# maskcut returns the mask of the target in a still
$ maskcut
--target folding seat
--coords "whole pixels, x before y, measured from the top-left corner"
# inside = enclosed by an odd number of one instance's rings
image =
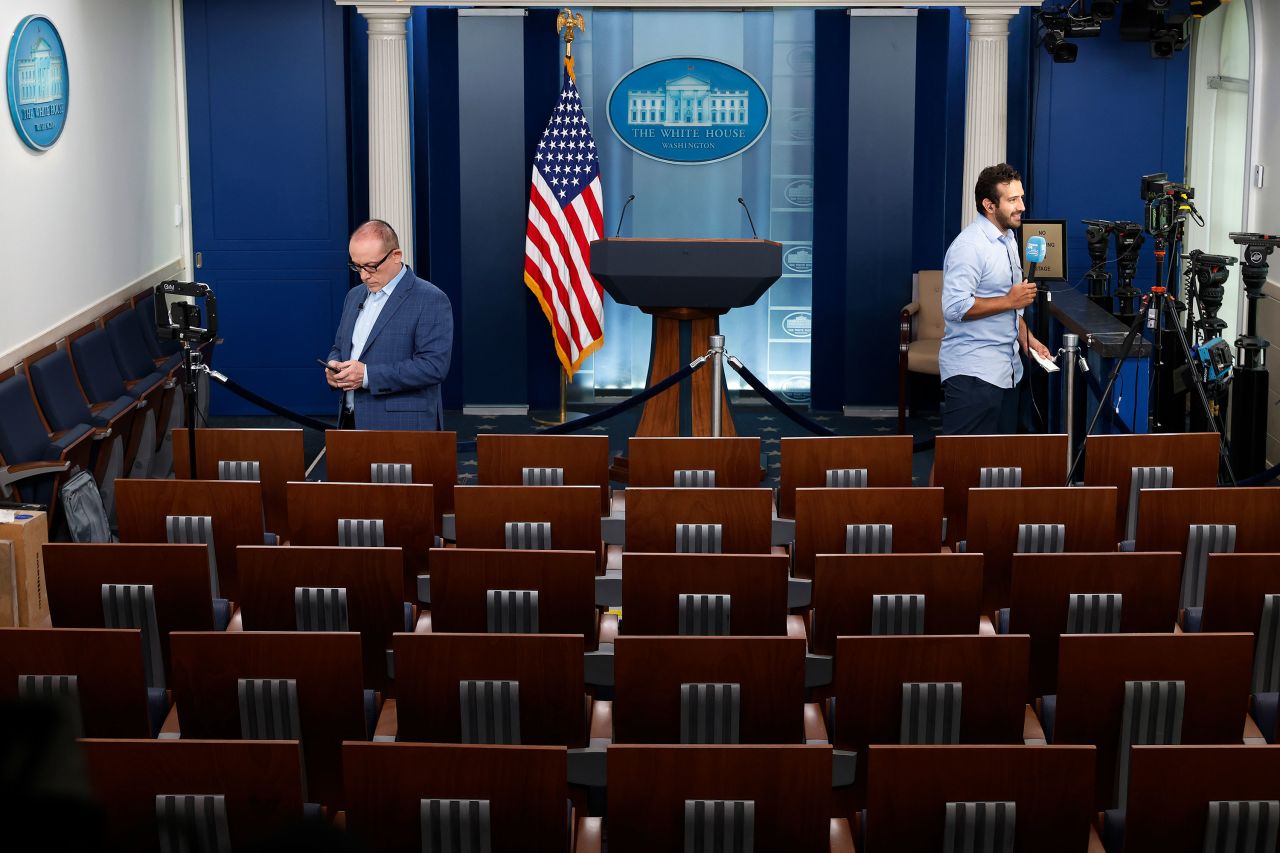
[[[360,483],[413,483],[433,486],[436,530],[452,540],[452,514],[454,510],[454,488],[457,477],[457,435],[452,432],[376,431],[361,430],[356,431],[327,430],[325,435],[326,479],[333,482]]]
[[[382,696],[362,686],[361,639],[354,632],[227,632],[198,633],[174,632],[170,638],[173,662],[173,693],[176,711],[166,723],[165,734],[180,732],[182,739],[300,740],[310,799],[333,808],[341,806],[341,742],[370,739]]]
[[[195,443],[196,463],[194,470],[200,479],[255,481],[261,483],[265,528],[284,542],[290,541],[289,531],[286,483],[306,480],[302,429],[226,429],[205,427],[197,430]],[[179,428],[173,434],[175,476],[180,479],[191,479],[193,468],[190,459],[190,436],[186,428]]]
[[[1096,435],[1089,438],[1083,473],[1085,485],[1114,486],[1118,489],[1116,528],[1116,540],[1132,542],[1136,535],[1136,523],[1139,512],[1138,500],[1142,489],[1159,488],[1202,488],[1216,486],[1218,478],[1219,462],[1217,432],[1124,435]]]
[[[418,608],[404,600],[402,584],[403,558],[399,548],[286,547],[242,546],[237,548],[240,593],[239,626],[248,631],[355,631],[361,638],[366,686],[386,690],[395,674],[390,642],[394,633],[414,630]]]
[[[181,740],[111,740],[89,739],[80,743],[88,778],[104,815],[102,847],[115,850],[214,851],[257,849],[278,844],[284,832],[295,831],[304,817],[319,818],[319,808],[306,804],[301,754],[297,743]]]
[[[1280,746],[1228,745],[1133,746],[1131,758],[1127,807],[1103,812],[1102,837],[1109,850],[1123,850],[1127,853],[1229,853],[1276,850],[1280,824]]]
[[[618,638],[615,655],[615,691],[612,705],[613,743],[824,743],[828,738],[817,703],[805,704],[803,677],[805,642],[799,637],[623,637]]]
[[[952,546],[969,536],[968,524],[971,488],[997,487],[1004,481],[1026,487],[1064,486],[1067,472],[1067,436],[1057,435],[967,436],[939,436],[929,484],[944,489],[945,542]]]
[[[150,445],[153,453],[148,476],[165,477],[172,468],[171,428],[181,424],[181,407],[172,405],[177,384],[160,372],[149,374],[143,381],[127,380],[117,366],[106,331],[98,328],[87,327],[68,336],[69,350],[76,374],[88,400],[96,406],[126,395],[138,400],[142,406],[143,431],[139,440],[140,454]]]
[[[600,853],[602,838],[601,818],[587,817],[571,803],[566,810],[569,788],[564,747],[544,746],[455,745],[406,743],[345,743],[343,757],[346,798],[345,828],[354,838],[378,853],[404,850],[443,851],[463,850],[473,853],[514,850],[530,853]]]
[[[858,814],[855,826],[859,851],[945,851],[949,853],[1012,853],[1016,850],[1043,853],[1078,853],[1103,849],[1093,826],[1094,748],[1084,746],[958,745],[871,745],[867,751],[868,799],[866,809]]]
[[[60,432],[51,432],[44,423],[25,375],[18,375],[11,369],[0,374],[0,488],[7,496],[14,485],[23,500],[48,505],[51,518],[51,528],[57,530],[58,491],[67,478],[67,470],[74,465],[90,469],[95,443],[105,432],[98,432],[88,424],[82,423]]]
[[[173,339],[161,339],[158,335],[155,315],[154,290],[149,290],[144,294],[135,298],[133,314],[139,328],[144,346],[158,368],[169,372],[182,364],[181,342]],[[210,357],[205,360],[211,362],[212,346],[208,346]]]
[[[608,812],[608,848],[613,853],[686,850],[781,851],[821,853],[854,849],[847,819],[830,819],[831,781],[831,747],[815,744],[753,745],[664,745],[622,744],[609,747]]]
[[[174,631],[225,630],[230,615],[223,609],[215,609],[208,574],[207,548],[199,545],[141,544],[94,544],[50,543],[43,546],[46,586],[52,623],[55,628],[93,628],[110,627],[109,616],[115,609],[104,606],[112,600],[106,593],[110,587],[146,585],[151,588],[161,656],[167,666],[169,659],[169,634]]]
[[[854,804],[861,804],[866,792],[866,749],[872,744],[1044,743],[1045,736],[1025,699],[1030,643],[1026,636],[933,635],[909,636],[840,637],[837,642],[833,695],[826,704],[827,728],[836,751],[836,774],[853,787],[848,795]]]
[[[291,540],[293,545],[400,548],[403,559],[403,601],[414,601],[418,596],[419,578],[429,572],[429,552],[436,542],[433,514],[434,486],[413,483],[288,482],[285,487]]]
[[[169,706],[164,689],[147,687],[143,645],[139,630],[8,628],[0,628],[0,701],[10,701],[22,697],[57,702],[82,736],[150,738],[158,733]]]
[[[1238,744],[1248,738],[1262,743],[1261,735],[1247,713],[1252,657],[1252,637],[1247,634],[1169,634],[1075,634],[1061,637],[1057,694],[1039,699],[1040,718],[1049,742],[1091,744],[1098,748],[1097,793],[1099,807],[1124,807],[1131,747],[1144,744]]]
[[[843,488],[865,486],[876,488],[912,486],[912,440],[910,436],[842,436],[838,437],[785,437],[780,440],[781,476],[778,497],[778,515],[784,518],[795,518],[795,489],[816,487]]]

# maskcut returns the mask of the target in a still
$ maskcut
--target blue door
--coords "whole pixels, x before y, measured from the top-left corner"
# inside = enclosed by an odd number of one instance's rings
[[[216,368],[242,385],[286,407],[308,414],[334,414],[337,402],[314,359],[327,355],[350,280],[347,269],[348,202],[343,13],[332,0],[186,0],[184,6],[193,239],[197,260],[196,279],[212,287],[218,299],[220,336],[225,340],[216,353]],[[262,410],[216,387],[211,410],[218,415],[263,414]]]

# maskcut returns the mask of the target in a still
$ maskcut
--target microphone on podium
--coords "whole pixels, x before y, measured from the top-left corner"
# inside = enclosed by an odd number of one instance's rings
[[[737,201],[743,208],[746,213],[750,226],[753,232],[753,238],[759,239],[750,211],[743,197],[738,197]]]
[[[1043,236],[1035,235],[1028,239],[1025,246],[1025,260],[1030,264],[1027,282],[1036,283],[1036,272],[1037,264],[1045,259],[1047,251],[1047,241]]]
[[[635,194],[630,194],[625,202],[620,215],[615,233],[615,237],[619,237],[623,221],[623,219],[628,208],[635,199]]]

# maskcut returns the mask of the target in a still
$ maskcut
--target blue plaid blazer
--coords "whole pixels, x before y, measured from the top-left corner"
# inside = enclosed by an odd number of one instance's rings
[[[370,334],[361,357],[366,366],[369,388],[357,390],[354,395],[356,425],[360,429],[440,430],[444,426],[440,384],[447,375],[451,360],[453,321],[450,300],[441,290],[406,268],[406,272],[381,312]],[[368,289],[361,285],[348,291],[329,360],[347,361],[351,356],[353,328]]]

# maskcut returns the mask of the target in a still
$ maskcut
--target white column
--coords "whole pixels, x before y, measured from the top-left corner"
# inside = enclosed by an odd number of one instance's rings
[[[969,224],[977,214],[973,194],[978,175],[985,167],[1003,162],[1006,155],[1007,128],[1008,44],[1009,21],[1019,11],[1017,6],[1001,8],[965,8],[969,25],[963,182],[961,226]]]
[[[398,234],[406,263],[412,263],[414,240],[412,173],[411,163],[408,61],[406,23],[412,11],[411,7],[358,6],[356,10],[368,20],[369,216],[387,221]]]

